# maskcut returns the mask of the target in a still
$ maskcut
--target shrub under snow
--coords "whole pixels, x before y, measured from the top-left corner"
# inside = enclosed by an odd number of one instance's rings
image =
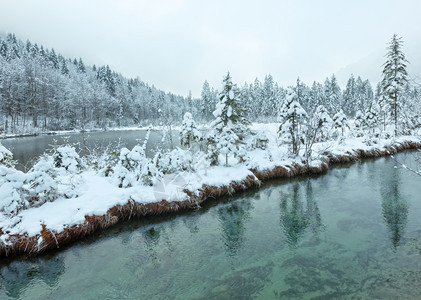
[[[112,170],[112,176],[116,184],[120,187],[124,188],[134,186],[138,182],[147,185],[151,185],[153,178],[159,176],[159,172],[155,166],[150,159],[146,157],[144,147],[137,145],[136,144],[131,151],[126,148],[122,148],[120,152],[119,159],[117,164]]]
[[[57,148],[54,154],[53,155],[54,159],[55,167],[62,169],[71,173],[75,173],[75,174],[79,171],[80,167],[80,158],[73,147],[67,145],[62,147]]]
[[[23,186],[26,180],[26,174],[13,168],[9,168],[0,164],[0,211],[7,215],[16,215],[20,210],[29,206],[29,202],[25,199]]]
[[[173,173],[180,171],[192,171],[193,169],[192,164],[193,166],[193,157],[191,152],[181,149],[177,147],[177,148],[171,151],[163,153],[159,153],[155,158],[156,165],[160,172],[164,174]]]
[[[200,131],[198,130],[196,125],[191,114],[192,113],[186,112],[183,119],[180,134],[180,144],[184,146],[188,147],[192,146],[192,143],[200,141],[202,139],[202,135]]]
[[[0,165],[2,165],[8,167],[12,167],[16,164],[15,163],[13,159],[13,154],[0,143]]]

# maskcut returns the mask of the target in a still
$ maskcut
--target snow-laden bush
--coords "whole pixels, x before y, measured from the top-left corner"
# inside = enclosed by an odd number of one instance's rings
[[[403,135],[409,135],[413,134],[416,129],[420,127],[420,122],[419,117],[415,113],[407,112],[402,112],[401,115],[399,122],[400,131],[399,133]]]
[[[171,151],[162,153],[158,153],[154,158],[155,164],[160,172],[164,174],[174,173],[182,171],[193,171],[193,157],[191,151],[181,149],[177,147],[177,148]]]
[[[323,142],[327,141],[331,138],[333,122],[326,109],[323,105],[319,105],[316,109],[315,113],[314,114],[310,123],[313,128],[317,128],[317,131],[315,135],[315,141],[318,142]]]
[[[13,159],[13,154],[6,148],[0,143],[0,165],[2,165],[9,168],[13,167],[16,164],[14,160]]]
[[[79,155],[76,152],[74,147],[67,145],[65,146],[57,147],[53,149],[52,154],[44,154],[28,173],[27,176],[24,187],[27,192],[27,198],[30,207],[36,207],[40,206],[46,202],[51,202],[55,200],[60,196],[71,198],[79,196],[76,188],[78,180],[80,180],[81,162]]]
[[[112,171],[107,175],[111,175],[114,179],[114,182],[120,187],[124,188],[133,186],[137,183],[148,185],[151,185],[154,177],[158,177],[160,175],[157,168],[150,159],[146,157],[144,147],[137,145],[131,150],[126,148],[122,148],[120,152],[118,162],[116,166],[112,168]]]
[[[24,196],[25,192],[23,188],[24,183],[26,180],[26,174],[14,168],[15,162],[13,159],[13,155],[10,151],[0,144],[0,211],[8,215],[15,215],[22,209],[28,206],[28,203]]]
[[[333,117],[333,125],[336,130],[340,130],[341,132],[340,136],[341,135],[343,138],[344,134],[344,130],[348,127],[349,129],[349,127],[346,116],[344,114],[342,109],[340,109]]]
[[[29,202],[25,198],[25,192],[23,186],[26,180],[26,174],[13,168],[10,168],[0,164],[0,212],[10,216],[16,215],[19,211],[29,206]]]
[[[306,121],[308,117],[308,115],[299,102],[299,98],[295,92],[292,88],[288,88],[279,113],[278,120],[280,124],[278,131],[279,140],[283,143],[292,145],[292,149],[290,149],[292,156],[298,155],[301,146],[304,142],[304,138],[305,134],[304,130]]]
[[[20,210],[31,207],[38,207],[48,201],[53,201],[60,196],[71,197],[77,196],[75,180],[77,181],[80,168],[80,160],[74,148],[69,146],[54,148],[52,155],[44,154],[28,173],[24,173],[13,168],[10,163],[0,164],[0,211],[10,216],[17,214]],[[2,149],[2,161],[10,162],[12,159],[12,154],[8,151]]]
[[[70,173],[76,174],[80,169],[81,167],[81,163],[79,155],[76,153],[75,148],[68,145],[60,147],[59,147],[54,151],[53,155],[55,166],[55,167],[66,171]]]
[[[191,114],[192,113],[186,112],[183,119],[180,134],[180,143],[182,146],[191,147],[194,142],[198,142],[202,140],[202,135],[200,131],[198,130],[194,120]]]
[[[30,202],[30,206],[36,207],[41,205],[48,201],[51,202],[55,200],[58,196],[58,184],[57,182],[58,170],[55,165],[54,160],[52,156],[45,155],[36,163],[28,174],[26,181],[25,181],[29,199],[27,200]]]

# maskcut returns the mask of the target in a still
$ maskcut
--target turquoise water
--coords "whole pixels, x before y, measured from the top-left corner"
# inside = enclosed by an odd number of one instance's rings
[[[395,168],[396,163],[389,157],[354,164],[346,168],[335,168],[320,177],[271,182],[258,191],[251,191],[232,198],[212,201],[200,210],[166,218],[131,221],[79,242],[58,252],[25,261],[2,261],[0,267],[0,298],[43,299],[316,299],[415,299],[421,296],[421,178],[402,168]],[[410,163],[412,153],[397,155],[398,159]]]

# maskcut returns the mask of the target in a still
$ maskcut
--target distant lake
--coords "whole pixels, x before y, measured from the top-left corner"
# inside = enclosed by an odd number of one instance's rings
[[[311,299],[419,299],[421,292],[421,178],[404,169],[395,167],[396,163],[389,157],[355,163],[346,168],[332,168],[327,174],[314,178],[303,177],[290,180],[278,180],[265,184],[262,189],[243,193],[235,197],[209,201],[201,210],[168,217],[132,220],[90,237],[57,252],[24,261],[0,260],[0,298],[41,299]],[[413,162],[412,153],[398,153],[397,158],[409,165]]]

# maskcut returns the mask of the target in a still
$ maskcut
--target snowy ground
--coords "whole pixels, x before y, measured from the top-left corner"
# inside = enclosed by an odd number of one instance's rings
[[[36,236],[40,234],[43,224],[50,230],[60,233],[63,229],[86,222],[84,216],[103,215],[111,208],[117,205],[123,205],[131,201],[145,204],[153,202],[159,202],[164,199],[168,201],[183,201],[189,198],[183,191],[187,189],[196,193],[203,185],[216,186],[227,185],[234,181],[242,181],[248,176],[254,176],[250,169],[261,170],[270,170],[277,166],[290,166],[294,164],[302,164],[302,156],[293,159],[288,156],[288,149],[283,146],[278,146],[277,133],[278,124],[253,124],[252,129],[257,132],[264,132],[269,141],[265,149],[258,149],[250,150],[245,163],[238,163],[234,157],[230,157],[229,166],[214,166],[210,167],[204,155],[195,155],[187,159],[192,166],[191,170],[181,171],[164,175],[152,179],[152,185],[147,184],[143,181],[133,177],[128,185],[124,183],[131,178],[127,170],[121,173],[122,166],[114,169],[115,176],[104,177],[104,169],[96,169],[89,167],[78,169],[74,166],[72,158],[75,154],[70,149],[66,149],[61,153],[59,170],[52,173],[51,169],[58,164],[54,157],[45,158],[33,171],[26,173],[1,165],[1,163],[10,153],[0,145],[0,227],[2,231],[1,239],[6,245],[11,235],[21,235]],[[375,139],[368,143],[366,138],[351,137],[340,143],[336,141],[314,144],[312,165],[318,166],[321,162],[321,153],[327,152],[337,155],[351,153],[357,149],[368,150],[376,148],[381,149],[385,146],[406,141],[421,142],[417,136],[404,136],[393,140]],[[47,199],[45,203],[37,207],[32,206],[26,202],[22,202],[21,198],[29,195],[43,195],[47,196],[54,187],[56,198],[52,203]],[[135,151],[128,151],[126,155],[136,158],[139,153]],[[24,205],[17,213],[15,205]],[[123,182],[123,187],[119,187],[118,182]],[[221,165],[225,160],[221,156]]]

